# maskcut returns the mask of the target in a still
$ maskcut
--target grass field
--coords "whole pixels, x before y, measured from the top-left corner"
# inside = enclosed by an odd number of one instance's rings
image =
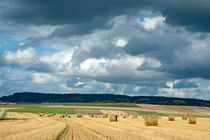
[[[71,108],[56,108],[44,107],[43,105],[39,104],[19,104],[15,105],[0,105],[0,107],[10,108],[12,108],[8,110],[11,112],[24,112],[39,113],[67,113],[71,114],[73,113],[73,109]]]

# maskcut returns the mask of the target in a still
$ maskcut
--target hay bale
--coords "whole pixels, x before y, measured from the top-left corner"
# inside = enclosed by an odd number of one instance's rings
[[[78,118],[82,118],[82,114],[76,114],[77,119]]]
[[[194,117],[189,117],[189,124],[196,124],[197,123],[197,119]]]
[[[126,118],[127,116],[128,115],[123,115],[123,118]]]
[[[187,118],[187,115],[183,115],[182,118],[183,120],[187,120],[188,116]]]
[[[61,113],[60,118],[65,118],[65,116],[66,115],[62,114]]]
[[[52,117],[52,114],[47,114],[47,117]]]
[[[174,116],[170,115],[168,117],[169,122],[170,121],[175,121],[175,120]]]
[[[108,118],[108,114],[104,114],[103,113],[102,118]]]
[[[89,114],[89,117],[93,118],[94,116],[95,115]]]
[[[111,115],[110,116],[110,120],[109,118],[110,122],[117,122],[118,120],[118,116],[113,114]]]
[[[138,117],[136,116],[138,115],[132,115],[131,118],[133,118],[133,119]]]
[[[40,113],[39,116],[42,117],[45,115],[42,113]]]
[[[142,117],[144,118],[145,127],[146,126],[158,126],[158,116],[156,115],[150,115]]]

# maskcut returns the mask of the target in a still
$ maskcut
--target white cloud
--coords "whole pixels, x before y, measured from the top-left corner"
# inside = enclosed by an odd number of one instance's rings
[[[177,89],[163,88],[159,88],[158,91],[158,96],[176,97],[191,98],[206,99],[210,99],[210,89],[206,88],[187,88]]]
[[[44,55],[39,58],[39,63],[48,65],[53,69],[55,70],[53,71],[62,72],[69,72],[71,71],[72,61],[72,56],[74,51],[71,49],[67,49],[69,50],[62,51],[55,53]]]
[[[76,87],[79,86],[81,86],[85,84],[84,82],[78,82],[74,84]]]
[[[81,74],[86,74],[84,75],[88,74],[87,75],[95,76],[99,75],[101,76],[105,75],[104,76],[108,74],[106,70],[107,62],[107,60],[102,58],[103,59],[88,59],[81,63],[80,66],[80,70]]]
[[[125,45],[129,42],[127,40],[123,39],[116,39],[118,40],[114,40],[113,43],[116,47],[123,47],[121,48],[125,47]]]
[[[36,60],[36,53],[34,49],[32,48],[28,48],[24,49],[19,49],[15,52],[7,51],[4,52],[4,58],[7,64],[13,65],[26,66],[33,64]]]
[[[144,21],[140,21],[139,23],[147,30],[151,30],[155,29],[158,25],[162,25],[164,23],[165,19],[165,17],[159,16],[155,17],[146,17],[145,16]]]
[[[39,84],[43,84],[58,83],[58,84],[64,79],[61,77],[57,76],[47,73],[33,73],[32,75],[32,79],[33,83]]]

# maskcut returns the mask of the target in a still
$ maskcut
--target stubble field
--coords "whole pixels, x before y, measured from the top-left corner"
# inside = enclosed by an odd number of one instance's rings
[[[168,121],[168,117],[159,117],[159,122],[158,126],[145,126],[143,117],[139,116],[136,118],[132,118],[132,114],[124,119],[122,115],[119,115],[117,122],[109,122],[109,118],[103,118],[99,115],[91,117],[88,115],[82,115],[82,118],[77,118],[76,114],[68,114],[63,118],[61,114],[54,114],[53,116],[49,116],[46,113],[44,116],[40,117],[38,113],[29,113],[7,112],[5,120],[0,121],[0,139],[3,140],[68,140],[152,140],[210,140],[210,118],[197,118],[197,124],[189,124],[188,120],[184,120],[180,117],[175,117],[175,121]],[[118,114],[123,112],[116,112],[112,111],[111,114],[115,113]]]

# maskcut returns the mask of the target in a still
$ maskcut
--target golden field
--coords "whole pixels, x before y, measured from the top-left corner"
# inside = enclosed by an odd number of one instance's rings
[[[26,113],[8,112],[6,115],[6,120],[0,121],[0,140],[210,140],[210,118],[197,118],[197,124],[189,124],[189,120],[184,120],[180,117],[175,117],[175,121],[168,121],[168,117],[158,117],[158,126],[145,126],[143,116],[138,116],[137,118],[133,118],[131,115],[123,119],[123,115],[119,115],[117,122],[110,122],[108,118],[103,118],[99,115],[92,117],[88,115],[82,115],[82,118],[77,118],[77,115],[66,115],[63,119],[59,113],[53,116],[49,116],[45,115],[41,117],[38,113]]]

